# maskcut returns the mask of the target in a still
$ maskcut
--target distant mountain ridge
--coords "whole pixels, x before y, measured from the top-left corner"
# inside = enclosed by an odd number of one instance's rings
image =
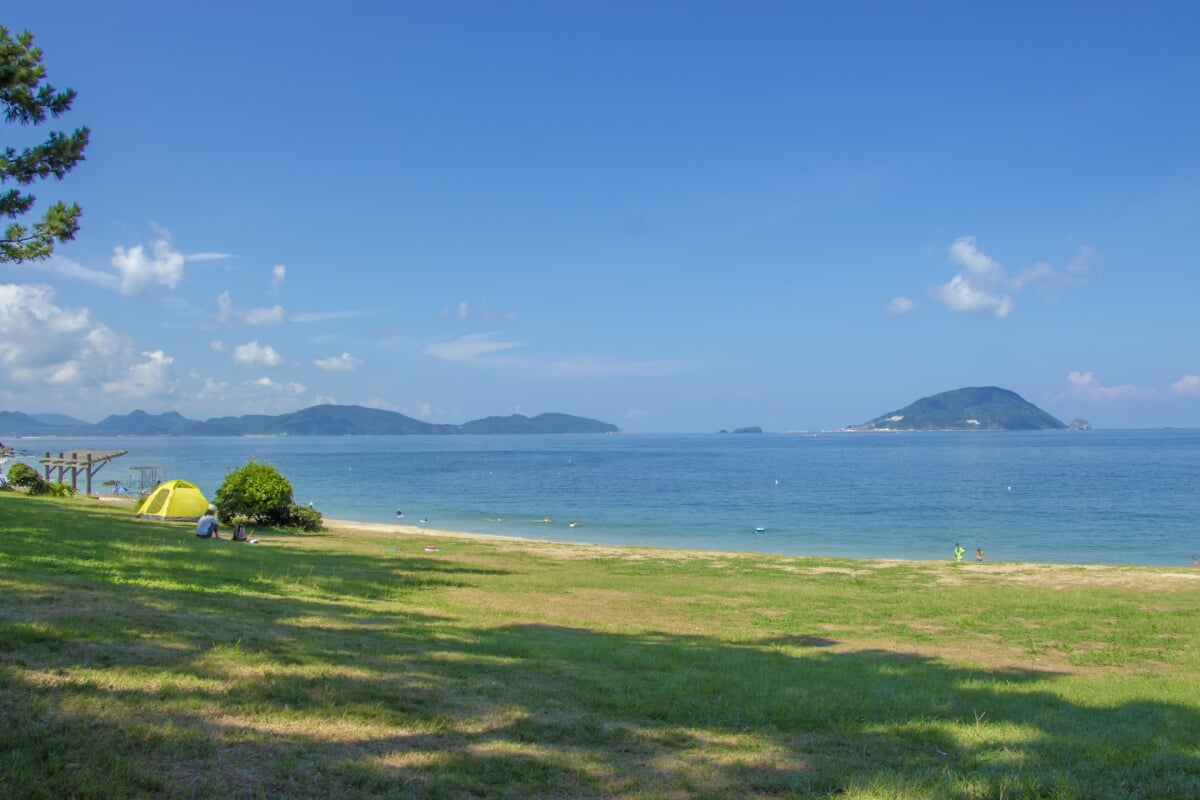
[[[139,409],[124,415],[112,415],[93,425],[76,420],[65,424],[49,424],[29,415],[17,412],[0,411],[0,436],[53,436],[58,435],[127,436],[363,435],[440,435],[471,434],[616,433],[620,430],[614,425],[596,420],[558,413],[544,413],[531,418],[518,414],[490,417],[457,425],[426,423],[392,411],[358,406],[318,405],[283,415],[250,415],[215,418],[204,421],[190,420],[175,412],[153,415]]]
[[[858,431],[952,431],[975,430],[999,431],[1038,430],[1065,430],[1068,426],[1012,391],[996,387],[969,387],[949,391],[923,398],[901,409],[888,413],[862,424],[849,426],[845,430]]]

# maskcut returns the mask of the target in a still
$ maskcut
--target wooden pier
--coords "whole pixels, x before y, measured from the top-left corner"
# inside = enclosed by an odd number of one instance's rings
[[[52,471],[57,469],[57,483],[65,483],[64,476],[70,471],[70,485],[77,491],[79,490],[78,481],[81,471],[86,477],[86,494],[92,494],[92,480],[97,471],[114,458],[124,455],[129,451],[101,451],[80,449],[62,452],[55,456],[48,452],[38,461],[43,467],[45,481],[50,481]]]

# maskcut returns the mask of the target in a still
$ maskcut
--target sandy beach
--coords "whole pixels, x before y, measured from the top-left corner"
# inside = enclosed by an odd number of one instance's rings
[[[433,529],[420,526],[359,522],[351,520],[326,519],[323,523],[328,534],[349,533],[381,538],[418,537],[423,546],[431,542],[465,541],[502,543],[543,558],[568,560],[601,557],[641,561],[649,559],[696,559],[711,562],[734,561],[744,558],[777,562],[780,570],[804,574],[843,573],[849,575],[863,574],[904,564],[923,564],[942,571],[940,582],[958,583],[973,576],[983,575],[1016,583],[1061,588],[1096,586],[1155,589],[1193,586],[1200,582],[1200,569],[1113,565],[1056,564],[1031,562],[919,561],[894,559],[838,558],[833,566],[828,558],[710,550],[690,550],[635,546],[615,546]]]

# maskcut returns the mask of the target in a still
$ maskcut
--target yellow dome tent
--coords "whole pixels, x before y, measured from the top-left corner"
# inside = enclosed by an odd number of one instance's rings
[[[194,521],[203,516],[209,504],[206,498],[194,484],[184,480],[171,480],[158,484],[137,510],[137,517],[169,521]]]

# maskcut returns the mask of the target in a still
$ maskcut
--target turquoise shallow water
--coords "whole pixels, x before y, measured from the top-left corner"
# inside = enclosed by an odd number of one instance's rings
[[[989,560],[1187,565],[1200,550],[1200,430],[1017,433],[823,434],[164,438],[142,437],[13,440],[7,443],[36,455],[72,448],[128,450],[99,473],[96,480],[127,479],[130,466],[161,465],[165,477],[191,479],[211,498],[227,471],[255,458],[275,464],[292,483],[298,503],[311,502],[328,517],[380,523],[396,522],[396,508],[404,509],[404,523],[439,529],[568,541],[810,555],[928,559],[949,558],[957,541],[971,554],[982,546]]]

